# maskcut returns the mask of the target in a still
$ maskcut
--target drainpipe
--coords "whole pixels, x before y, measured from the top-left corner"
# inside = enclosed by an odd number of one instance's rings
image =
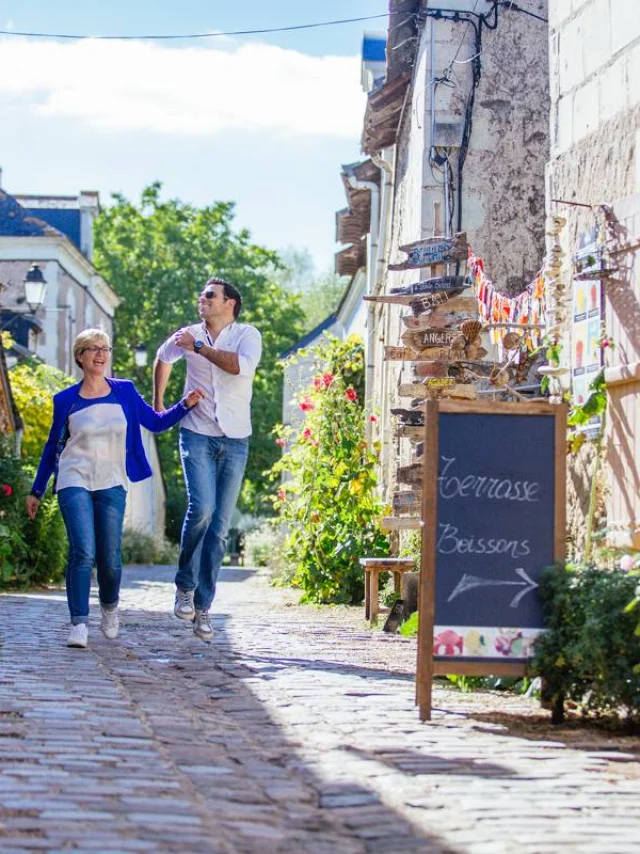
[[[370,201],[370,221],[367,242],[367,295],[373,295],[375,291],[376,280],[379,236],[379,214],[380,192],[377,184],[369,181],[361,181],[351,175],[348,180],[351,188],[368,190],[371,194]],[[365,411],[370,413],[371,409],[375,338],[374,334],[375,318],[372,308],[376,304],[370,302],[367,313],[367,343],[365,355],[366,360],[365,381]]]

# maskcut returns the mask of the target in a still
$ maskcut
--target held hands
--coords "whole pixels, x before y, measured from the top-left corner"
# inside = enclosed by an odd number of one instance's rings
[[[40,502],[40,499],[30,494],[26,499],[26,511],[28,518],[32,521],[34,520],[38,510]]]
[[[193,345],[195,341],[195,336],[186,329],[180,329],[173,335],[174,342],[177,346],[186,350],[193,350]]]
[[[195,407],[201,399],[203,399],[205,395],[200,389],[196,389],[188,393],[184,398],[182,402],[189,410]]]

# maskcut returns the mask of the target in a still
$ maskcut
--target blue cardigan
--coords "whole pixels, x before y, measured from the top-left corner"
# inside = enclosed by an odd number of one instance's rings
[[[151,476],[152,472],[144,450],[140,427],[141,425],[156,433],[170,428],[182,419],[189,410],[181,401],[162,413],[155,412],[144,400],[130,380],[106,378],[122,407],[127,421],[126,440],[126,470],[128,478],[133,482],[140,481]],[[68,417],[74,404],[78,398],[82,381],[56,394],[53,399],[53,420],[48,439],[44,447],[32,489],[31,494],[39,498],[45,493],[51,474],[57,475],[58,461],[69,435],[68,430]]]

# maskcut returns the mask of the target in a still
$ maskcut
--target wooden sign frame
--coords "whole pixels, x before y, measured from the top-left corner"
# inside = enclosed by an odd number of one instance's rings
[[[497,661],[458,661],[454,658],[434,662],[433,651],[435,616],[436,569],[439,451],[439,417],[441,413],[513,415],[523,417],[534,415],[546,415],[554,417],[554,532],[553,559],[561,563],[565,558],[566,520],[566,438],[567,406],[539,402],[485,402],[444,400],[432,399],[425,403],[424,449],[422,499],[422,538],[421,569],[419,581],[419,624],[417,654],[416,702],[419,707],[420,721],[430,720],[432,708],[432,684],[434,676],[452,674],[478,676],[487,675],[523,676],[526,672],[526,664],[519,662]]]

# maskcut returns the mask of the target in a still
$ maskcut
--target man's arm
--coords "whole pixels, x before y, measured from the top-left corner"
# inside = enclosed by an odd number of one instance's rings
[[[222,350],[206,345],[201,348],[199,355],[203,357],[218,367],[226,372],[237,376],[240,372],[238,353]]]
[[[172,370],[172,364],[163,362],[157,357],[154,364],[154,384],[153,407],[156,412],[162,412],[165,410],[164,401],[164,396],[169,378]]]

